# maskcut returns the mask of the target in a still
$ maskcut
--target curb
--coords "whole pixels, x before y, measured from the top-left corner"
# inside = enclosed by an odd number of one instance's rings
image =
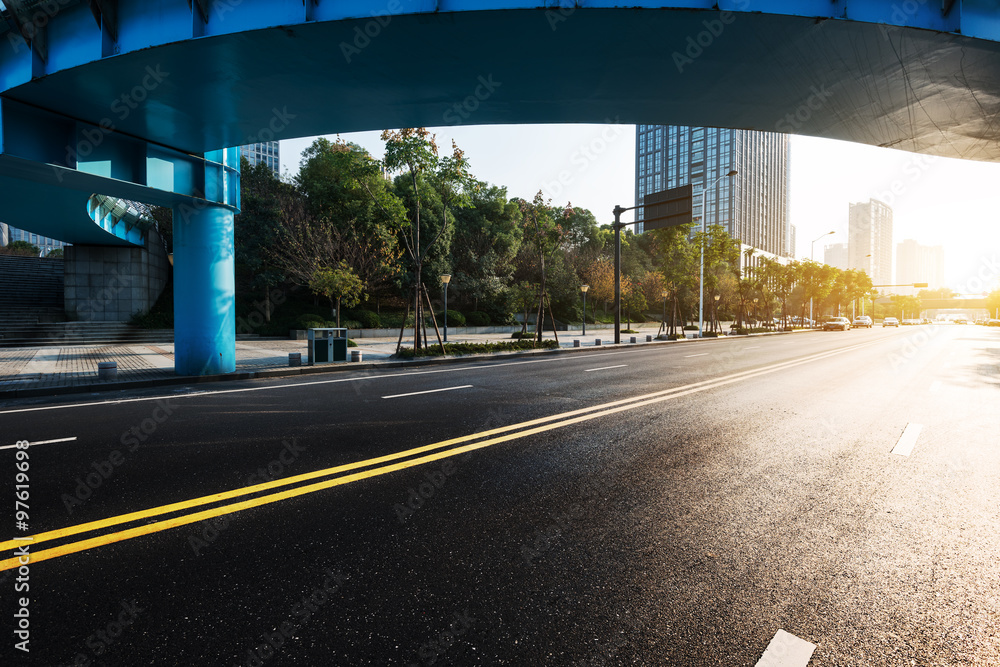
[[[617,344],[609,343],[598,346],[522,351],[506,353],[461,355],[399,361],[391,361],[371,363],[345,363],[327,366],[308,366],[201,376],[180,376],[158,379],[108,382],[59,387],[12,389],[0,391],[0,400],[6,399],[29,398],[147,388],[161,386],[193,385],[223,382],[290,377],[357,370],[371,370],[444,365],[476,361],[589,352],[602,349],[621,349],[680,344],[703,343],[760,336],[786,335],[817,330],[800,330],[792,332],[772,332],[732,336],[722,336],[711,338],[671,340],[654,340],[650,342],[624,343]]]

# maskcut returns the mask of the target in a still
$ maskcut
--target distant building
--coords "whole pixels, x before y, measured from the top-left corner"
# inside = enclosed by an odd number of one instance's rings
[[[864,270],[876,285],[887,285],[893,283],[892,261],[893,249],[892,243],[893,211],[886,203],[873,199],[868,202],[849,204],[848,268]]]
[[[944,246],[925,246],[912,239],[907,239],[896,245],[896,284],[928,283],[928,289],[937,289],[944,286]]]
[[[843,270],[848,269],[849,256],[847,243],[840,243],[824,246],[824,263],[830,266]]]
[[[240,147],[241,156],[246,158],[252,167],[258,164],[264,164],[268,166],[276,176],[280,176],[280,147],[278,141],[267,142],[251,144]]]
[[[795,258],[797,253],[797,229],[795,225],[790,225],[790,238],[789,247],[787,252],[787,256],[791,258]]]
[[[15,241],[24,241],[32,244],[38,247],[42,255],[46,255],[56,249],[60,249],[65,247],[70,244],[58,240],[36,234],[0,223],[0,245],[6,246]]]
[[[688,184],[694,187],[693,216],[699,223],[704,210],[706,227],[721,225],[734,239],[775,256],[789,256],[792,250],[788,215],[789,205],[789,140],[787,135],[770,132],[683,126],[638,125],[636,151],[636,202],[641,203],[644,195]],[[707,186],[707,202],[701,201],[703,189]],[[735,168],[737,176],[727,178],[726,174]],[[636,220],[642,220],[642,210],[636,210]],[[640,234],[643,226],[639,223],[635,231]]]

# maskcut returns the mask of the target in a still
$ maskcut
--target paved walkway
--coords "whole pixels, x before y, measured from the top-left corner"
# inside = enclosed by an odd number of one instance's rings
[[[177,379],[173,366],[174,343],[156,344],[77,346],[34,348],[0,348],[0,396],[12,390],[41,390],[68,387],[107,387],[126,382]],[[304,364],[307,356],[306,341],[278,339],[240,340],[236,344],[237,373],[285,370],[289,368],[288,354],[300,351]],[[383,363],[389,361],[395,351],[397,340],[396,336],[389,338],[372,338],[358,339],[360,350],[365,363]],[[582,337],[579,332],[559,332],[560,347],[572,347],[575,339],[581,340],[581,346],[593,346],[598,338],[606,345],[613,339],[613,330],[603,329]],[[511,340],[510,334],[480,334],[476,335],[449,335],[449,342],[498,342]],[[117,381],[102,381],[97,378],[98,362],[117,361]],[[641,342],[647,335],[656,335],[658,323],[640,326],[632,325],[638,334],[622,334],[622,342],[628,342],[633,335]],[[403,346],[412,345],[412,339],[404,339]],[[553,339],[553,333],[546,332],[544,339]]]

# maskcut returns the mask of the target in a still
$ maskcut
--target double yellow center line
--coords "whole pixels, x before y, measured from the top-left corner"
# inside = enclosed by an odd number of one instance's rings
[[[192,509],[322,478],[329,479],[249,499],[163,519],[150,523],[73,542],[31,553],[29,563],[35,563],[121,541],[265,505],[436,461],[474,450],[669,400],[819,360],[873,344],[869,342],[682,386],[561,413],[443,441],[391,454],[232,490],[33,535],[28,543],[33,548],[39,544]],[[22,564],[16,556],[0,561],[0,571],[12,569]],[[0,553],[24,546],[25,540],[0,542]]]

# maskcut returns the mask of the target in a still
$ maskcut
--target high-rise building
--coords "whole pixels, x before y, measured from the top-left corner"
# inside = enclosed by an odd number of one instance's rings
[[[694,190],[693,216],[699,223],[704,208],[706,228],[717,224],[724,227],[732,237],[747,245],[777,256],[788,256],[790,252],[789,195],[789,141],[787,135],[769,132],[682,126],[637,125],[636,203],[641,205],[644,195],[691,183]],[[707,186],[706,201],[702,202],[703,189]],[[737,176],[725,177],[732,170],[737,170]],[[642,219],[642,209],[636,211],[638,221]]]
[[[789,247],[787,252],[787,256],[791,258],[795,258],[797,251],[797,229],[795,225],[789,225],[790,231],[790,236]]]
[[[251,166],[263,163],[269,167],[276,176],[280,176],[280,147],[278,141],[271,141],[246,145],[240,147],[241,156],[246,158]]]
[[[916,283],[928,283],[928,289],[938,289],[944,285],[944,246],[925,246],[912,239],[907,239],[896,245],[896,283],[902,285]]]
[[[865,270],[875,285],[887,285],[893,283],[892,261],[892,239],[893,211],[888,205],[878,200],[872,199],[868,202],[849,204],[848,268]]]
[[[42,255],[46,255],[54,250],[63,248],[69,244],[65,243],[61,241],[2,224],[0,232],[0,245],[6,246],[15,241],[24,241],[32,244],[38,247]]]
[[[830,266],[843,270],[848,269],[849,256],[847,243],[840,243],[824,246],[824,263]]]

